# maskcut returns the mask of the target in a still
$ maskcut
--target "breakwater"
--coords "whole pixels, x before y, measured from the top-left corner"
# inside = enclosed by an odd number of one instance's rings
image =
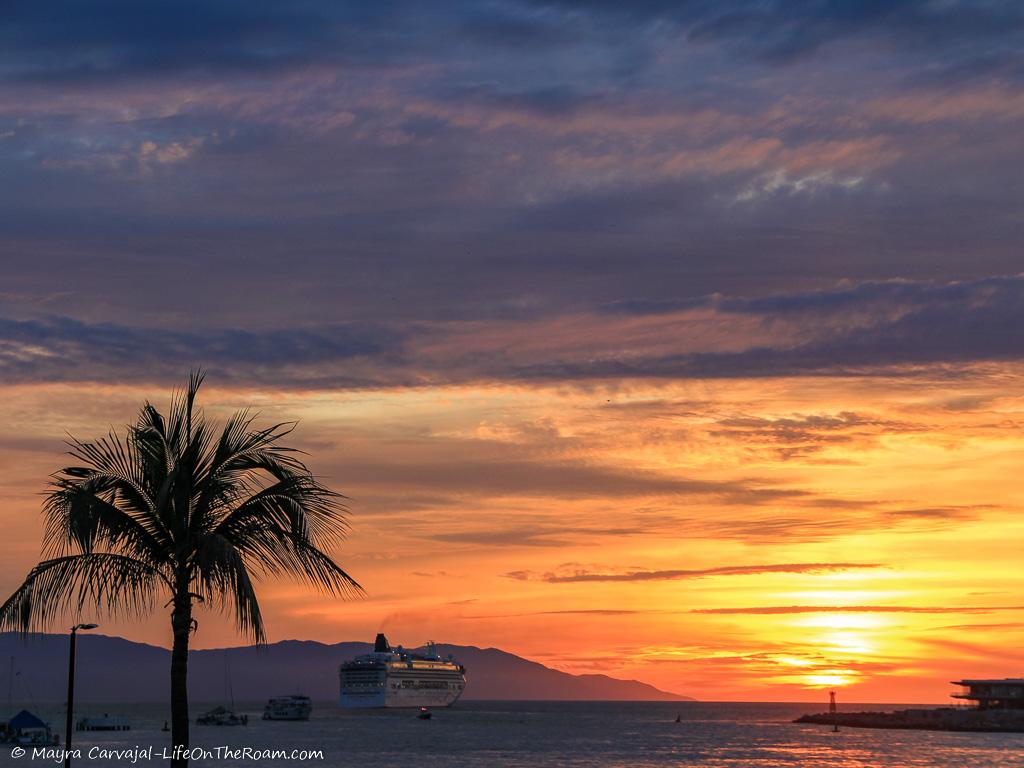
[[[946,707],[945,708],[911,709],[883,712],[878,711],[825,713],[804,715],[793,722],[842,726],[846,727],[989,732],[1024,732],[1024,710],[983,710]]]

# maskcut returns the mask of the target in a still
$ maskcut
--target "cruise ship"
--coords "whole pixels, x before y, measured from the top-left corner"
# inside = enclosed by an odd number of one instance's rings
[[[423,653],[412,653],[399,646],[392,649],[384,634],[377,634],[373,653],[364,654],[342,664],[339,671],[340,685],[340,702],[342,707],[351,708],[447,707],[457,702],[466,685],[465,668],[450,657],[443,659],[436,653],[433,643],[427,643]]]

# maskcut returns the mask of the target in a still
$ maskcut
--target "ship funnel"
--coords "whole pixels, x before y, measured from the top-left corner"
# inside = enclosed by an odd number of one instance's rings
[[[390,652],[391,649],[385,636],[383,633],[378,633],[375,640],[374,651],[376,653],[385,653]]]

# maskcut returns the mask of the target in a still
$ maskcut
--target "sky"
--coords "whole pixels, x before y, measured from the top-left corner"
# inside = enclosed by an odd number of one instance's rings
[[[145,399],[164,405],[194,366],[208,371],[202,404],[214,419],[251,405],[265,422],[299,420],[293,440],[325,482],[350,497],[353,532],[335,556],[368,591],[361,601],[330,601],[293,583],[261,585],[269,639],[368,640],[379,630],[409,647],[427,640],[501,648],[567,671],[633,678],[706,700],[814,700],[943,702],[958,678],[1020,675],[1024,669],[1024,582],[1019,571],[1024,450],[1024,215],[1024,5],[996,0],[825,0],[408,2],[9,2],[0,39],[0,514],[4,536],[0,591],[11,592],[40,554],[40,500],[50,473],[63,466],[66,434],[91,439],[130,422]],[[103,631],[166,646],[167,619],[104,625]],[[197,647],[240,643],[226,616],[201,614]]]

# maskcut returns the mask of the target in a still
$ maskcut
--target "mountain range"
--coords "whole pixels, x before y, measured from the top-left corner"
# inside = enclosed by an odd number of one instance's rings
[[[361,642],[322,643],[313,641],[287,640],[265,645],[191,651],[189,663],[190,698],[198,702],[219,702],[231,697],[239,701],[259,701],[274,695],[301,692],[320,702],[338,700],[338,665],[344,660],[372,650],[372,644]],[[692,699],[633,680],[621,680],[601,674],[572,675],[495,648],[438,644],[437,651],[443,656],[450,654],[467,669],[466,699],[507,700],[574,700],[667,701]],[[111,636],[83,633],[77,639],[76,702],[158,702],[168,700],[170,650]],[[67,690],[68,635],[0,633],[0,697],[10,691],[14,702],[34,703],[63,701]]]

